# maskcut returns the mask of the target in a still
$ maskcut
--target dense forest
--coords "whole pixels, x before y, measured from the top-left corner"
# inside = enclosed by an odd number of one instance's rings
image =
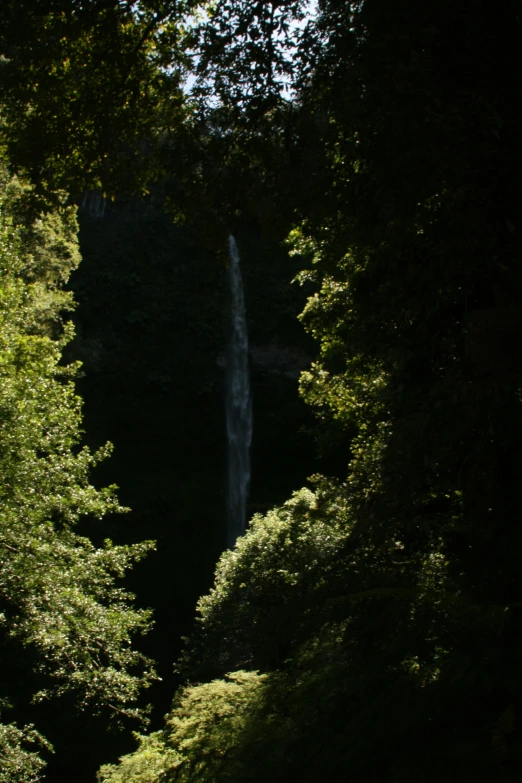
[[[519,0],[395,0],[2,0],[0,18],[0,783],[262,783],[270,782],[515,783],[522,773],[522,533],[518,533],[522,455],[522,328],[521,201],[516,150],[521,136],[522,8]],[[238,243],[247,315],[253,432],[246,532],[227,548],[227,349],[231,328],[228,235]]]

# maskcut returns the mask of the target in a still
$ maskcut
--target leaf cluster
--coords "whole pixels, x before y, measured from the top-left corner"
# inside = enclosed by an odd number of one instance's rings
[[[63,311],[72,307],[71,296],[61,289],[78,260],[75,223],[70,209],[43,216],[24,226],[16,223],[18,183],[10,180],[4,169],[0,214],[0,649],[2,657],[1,698],[17,706],[16,715],[22,717],[29,704],[72,692],[79,707],[121,716],[140,714],[136,707],[139,692],[154,678],[151,662],[131,645],[134,635],[150,627],[150,612],[133,608],[132,597],[119,583],[132,563],[142,558],[152,547],[150,541],[129,547],[113,546],[109,540],[99,549],[73,529],[80,519],[124,512],[116,497],[114,486],[96,490],[89,479],[92,468],[110,453],[110,443],[94,454],[81,445],[81,403],[73,383],[78,367],[62,365],[62,349],[72,336],[72,325],[62,323]],[[2,748],[11,780],[31,780],[42,765],[37,754],[22,749],[26,741],[39,739],[32,731],[2,724]]]
[[[4,2],[0,14],[0,136],[13,165],[37,187],[31,201],[36,212],[50,202],[56,204],[56,193],[61,187],[76,199],[87,189],[101,188],[110,193],[127,189],[143,191],[157,172],[158,162],[154,155],[155,143],[167,129],[176,128],[186,116],[181,86],[186,76],[188,62],[185,25],[188,17],[200,4],[194,0],[172,3],[143,0],[139,3],[126,2],[42,0],[38,2]]]
[[[189,683],[178,693],[165,730],[154,738],[155,769],[169,752],[169,761],[150,781],[366,780],[415,782],[517,780],[520,775],[521,654],[519,493],[522,371],[519,346],[522,337],[519,215],[521,197],[512,171],[519,135],[520,15],[513,3],[504,3],[493,17],[486,2],[338,2],[323,0],[306,39],[314,45],[296,79],[299,91],[284,128],[302,171],[279,188],[293,202],[290,242],[306,268],[299,278],[315,288],[301,319],[318,344],[318,358],[301,379],[302,395],[316,409],[325,441],[332,431],[345,449],[347,470],[341,482],[321,481],[314,493],[304,489],[285,505],[253,520],[250,530],[220,561],[213,590],[200,600],[198,623],[179,666]],[[232,119],[213,127],[218,139],[253,140],[261,122],[250,110],[264,77],[252,59],[239,60],[238,98],[234,104],[233,62],[219,46],[233,41],[231,19],[243,43],[259,7],[252,2],[238,20],[232,3],[229,17],[210,19],[208,36],[222,62],[222,105]],[[145,739],[139,751],[103,773],[103,781],[131,781],[151,746]]]

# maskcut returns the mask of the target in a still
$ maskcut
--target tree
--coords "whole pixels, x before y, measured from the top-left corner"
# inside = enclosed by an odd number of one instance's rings
[[[444,653],[440,642],[448,628],[447,612],[439,608],[450,589],[443,559],[434,555],[414,564],[404,560],[399,546],[391,556],[351,540],[353,521],[341,487],[322,481],[315,492],[302,490],[281,507],[256,518],[234,550],[224,554],[218,567],[214,589],[199,602],[200,619],[180,668],[190,684],[178,692],[163,732],[140,738],[140,748],[117,766],[100,770],[101,782],[180,780],[249,781],[300,779],[306,781],[333,780],[349,771],[353,779],[362,781],[388,770],[391,780],[414,779],[431,752],[427,735],[440,729],[433,707]]]
[[[178,665],[184,679],[190,682],[210,680],[238,669],[266,670],[281,665],[308,632],[311,624],[325,622],[324,599],[344,568],[342,553],[352,525],[347,508],[339,504],[334,515],[331,506],[339,497],[334,488],[323,482],[317,493],[303,488],[282,506],[262,515],[255,515],[245,536],[239,539],[235,548],[224,552],[217,566],[214,588],[198,602],[198,620],[188,646]]]
[[[513,107],[519,98],[519,22],[514,4],[504,3],[493,21],[485,7],[459,3],[387,4],[369,0],[361,4],[321,3],[316,32],[322,42],[312,76],[301,94],[304,113],[318,118],[308,143],[323,150],[323,159],[302,208],[302,225],[295,233],[296,248],[311,263],[303,278],[315,282],[317,290],[303,314],[304,323],[320,341],[320,357],[301,382],[303,393],[321,417],[344,429],[347,467],[346,489],[355,518],[354,536],[383,551],[400,541],[406,560],[442,556],[449,580],[445,602],[450,631],[442,632],[440,648],[446,651],[438,677],[438,705],[430,705],[430,719],[440,724],[433,736],[445,769],[426,766],[421,772],[430,780],[459,774],[451,754],[482,760],[469,776],[516,776],[521,756],[513,733],[491,753],[481,754],[520,703],[517,671],[521,632],[518,610],[519,568],[513,553],[519,549],[518,504],[515,475],[520,465],[516,444],[521,434],[519,341],[521,337],[519,235],[512,217],[520,207],[510,163],[521,122]],[[486,69],[483,54],[487,50],[493,58]],[[420,745],[429,758],[430,743]],[[444,714],[449,733],[440,728]]]
[[[469,590],[478,597],[481,583],[489,597],[508,598],[497,578],[490,547],[499,544],[498,558],[510,558],[504,544],[517,532],[507,521],[513,515],[512,450],[520,425],[518,390],[521,366],[515,347],[521,327],[518,300],[520,273],[516,261],[519,238],[510,217],[517,203],[509,165],[519,121],[513,112],[518,54],[512,4],[505,4],[493,25],[466,4],[424,4],[412,12],[409,2],[392,8],[370,0],[359,6],[324,3],[317,27],[325,41],[314,74],[302,96],[304,112],[330,118],[309,142],[324,149],[324,164],[316,177],[318,198],[304,204],[302,226],[295,232],[299,250],[313,260],[305,277],[314,278],[319,289],[302,316],[305,323],[321,342],[321,358],[302,380],[303,393],[322,415],[333,417],[345,427],[350,490],[361,511],[361,525],[378,538],[405,534],[413,549],[442,534],[455,559],[455,571],[469,570]],[[483,49],[504,53],[483,73]]]
[[[295,211],[289,239],[305,266],[301,279],[317,287],[301,318],[320,346],[318,359],[301,380],[302,394],[345,446],[345,474],[339,483],[323,482],[322,497],[306,495],[260,519],[219,566],[214,590],[200,602],[201,617],[181,666],[193,684],[179,698],[199,700],[192,728],[187,718],[160,741],[176,753],[188,731],[195,744],[186,769],[200,769],[217,745],[223,753],[214,780],[298,779],[315,783],[340,779],[412,782],[516,780],[520,773],[520,553],[519,498],[522,369],[519,346],[522,337],[519,211],[521,198],[512,173],[520,131],[520,12],[514,3],[504,2],[493,16],[485,2],[323,2],[305,38],[313,57],[303,51],[289,127],[290,144],[307,180],[280,184]],[[234,100],[233,64],[220,54],[219,41],[248,35],[259,6],[248,3],[238,19],[236,5],[223,3],[217,7],[230,15],[209,20],[223,114],[235,121],[218,125],[243,152],[258,131],[259,85],[258,53],[249,48],[240,62],[240,97]],[[205,717],[231,673],[246,669],[263,680],[262,728],[257,745],[245,731],[232,746],[204,735]],[[330,529],[333,563],[320,556],[327,546],[323,530]],[[125,768],[133,781],[132,759],[113,775]],[[255,724],[260,712],[254,703],[250,711]],[[241,706],[243,726],[251,708]],[[170,720],[180,720],[177,701]]]
[[[53,199],[56,190],[63,189],[76,199],[86,190],[100,188],[113,193],[127,189],[144,191],[160,165],[154,153],[156,141],[166,132],[176,130],[186,117],[182,87],[188,63],[184,25],[201,4],[196,0],[181,0],[175,3],[142,0],[138,3],[97,0],[86,2],[40,0],[36,2],[4,2],[0,11],[0,105],[2,113],[0,132],[13,166],[24,173],[35,186],[32,196],[38,207]]]
[[[129,547],[113,546],[109,540],[100,549],[73,529],[80,519],[126,511],[118,504],[113,487],[98,490],[90,482],[90,469],[111,452],[109,444],[94,454],[81,445],[81,401],[75,394],[74,379],[78,366],[63,366],[62,349],[72,336],[71,324],[62,324],[62,311],[72,308],[72,297],[61,288],[79,259],[73,210],[65,207],[20,228],[14,219],[25,185],[9,178],[5,166],[2,171],[0,254],[0,464],[0,648],[2,659],[0,693],[3,714],[11,704],[15,719],[24,719],[30,704],[72,693],[79,707],[120,717],[140,715],[136,705],[138,694],[155,677],[149,660],[130,645],[132,637],[150,627],[150,612],[133,608],[132,596],[118,584],[132,562],[141,559],[151,548],[150,541]],[[30,726],[20,730],[13,724],[1,724],[0,756],[7,781],[32,781],[42,766],[42,761],[22,744],[42,739]]]
[[[310,3],[306,0],[288,0],[258,3],[246,3],[235,0],[221,0],[193,26],[187,39],[192,55],[192,82],[189,100],[191,111],[182,134],[166,135],[161,152],[164,170],[170,173],[169,201],[178,218],[193,222],[213,249],[224,247],[227,235],[242,225],[256,225],[265,234],[280,241],[286,234],[292,218],[294,205],[288,196],[298,174],[296,167],[303,162],[295,157],[294,131],[295,107],[292,94],[308,36],[307,20]]]
[[[30,726],[26,726],[22,731],[12,724],[0,723],[0,782],[5,783],[32,783],[40,779],[40,774],[45,765],[44,759],[34,749],[34,745],[45,748],[51,749],[40,734]]]

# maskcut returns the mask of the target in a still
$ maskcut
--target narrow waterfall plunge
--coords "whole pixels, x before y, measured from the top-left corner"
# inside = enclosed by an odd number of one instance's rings
[[[229,281],[231,297],[232,321],[232,332],[228,348],[227,367],[226,416],[228,443],[228,548],[233,547],[237,538],[245,532],[246,522],[246,504],[250,481],[250,448],[252,436],[252,411],[248,359],[248,338],[244,297],[238,250],[234,236],[230,235],[228,240],[229,254]]]

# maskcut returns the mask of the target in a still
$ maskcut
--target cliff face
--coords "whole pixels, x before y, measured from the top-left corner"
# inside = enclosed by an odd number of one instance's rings
[[[227,465],[223,367],[229,324],[229,301],[222,253],[209,252],[192,232],[175,226],[157,203],[133,201],[108,202],[101,211],[99,199],[90,196],[80,210],[80,241],[83,260],[71,283],[79,305],[75,314],[77,336],[69,353],[85,365],[79,391],[85,399],[85,429],[93,446],[111,440],[115,446],[114,457],[99,470],[99,478],[118,483],[122,503],[133,509],[124,521],[116,517],[99,528],[99,536],[122,540],[157,539],[159,549],[137,570],[132,586],[142,604],[155,607],[156,629],[148,640],[148,652],[159,660],[161,676],[168,682],[149,698],[157,701],[159,718],[167,708],[172,688],[172,662],[179,652],[181,635],[189,631],[196,599],[210,587],[215,562],[226,543],[226,473]],[[312,424],[311,412],[298,397],[298,375],[308,365],[313,346],[296,320],[307,299],[302,289],[289,285],[297,266],[279,247],[261,242],[257,236],[247,233],[239,235],[251,352],[251,373],[254,419],[252,451],[252,479],[247,514],[278,504],[318,469],[311,440],[306,431]]]
[[[280,345],[276,343],[261,345],[251,347],[252,363],[269,371],[277,375],[283,375],[289,378],[298,379],[302,371],[308,368],[312,359],[304,350],[294,346],[284,345]]]

